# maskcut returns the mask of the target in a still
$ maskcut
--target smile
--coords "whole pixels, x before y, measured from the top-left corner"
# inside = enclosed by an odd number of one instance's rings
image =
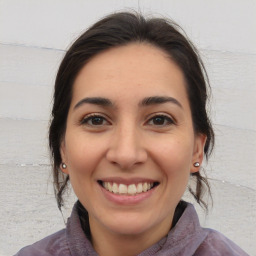
[[[139,194],[144,193],[159,185],[159,183],[157,182],[143,182],[136,184],[130,184],[128,185],[120,183],[120,184],[113,182],[107,182],[99,181],[99,184],[108,191],[114,194],[121,195],[134,196]]]

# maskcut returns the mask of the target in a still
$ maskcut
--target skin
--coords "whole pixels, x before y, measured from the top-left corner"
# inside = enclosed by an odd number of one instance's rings
[[[203,157],[203,150],[206,138],[203,134],[195,134],[183,74],[179,67],[161,50],[152,45],[135,43],[108,50],[96,56],[82,68],[74,83],[72,100],[68,115],[66,132],[60,148],[63,162],[67,164],[67,169],[62,171],[69,174],[72,186],[79,200],[88,211],[93,245],[99,255],[136,255],[151,246],[165,236],[170,230],[175,209],[186,188],[190,173],[200,170],[192,165],[196,162],[202,163]],[[115,179],[119,178],[131,183],[136,179],[152,180],[159,183],[147,198],[134,203],[117,203],[108,199],[98,181]],[[142,104],[143,100],[149,97],[169,97],[173,100],[162,103]],[[99,97],[106,99],[111,104],[103,104],[88,102],[88,98]]]

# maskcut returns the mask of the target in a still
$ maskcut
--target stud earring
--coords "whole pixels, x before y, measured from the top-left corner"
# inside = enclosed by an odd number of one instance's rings
[[[194,165],[194,167],[199,167],[200,165],[200,163],[199,162],[195,162]]]
[[[63,169],[66,169],[67,167],[68,166],[64,163],[61,164],[61,165]]]

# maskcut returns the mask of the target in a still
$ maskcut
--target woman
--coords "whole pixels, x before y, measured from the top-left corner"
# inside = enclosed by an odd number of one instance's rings
[[[208,157],[213,146],[214,134],[206,112],[207,90],[207,78],[201,60],[192,44],[181,33],[177,25],[163,19],[146,19],[140,15],[129,13],[117,13],[102,19],[80,36],[67,52],[61,64],[56,78],[54,100],[49,137],[50,148],[52,153],[56,195],[59,209],[63,204],[62,195],[70,180],[72,186],[78,198],[66,228],[30,246],[24,248],[16,255],[104,255],[248,255],[236,245],[218,232],[200,227],[196,213],[192,205],[181,200],[190,176],[196,180],[196,189],[188,188],[199,204],[207,208],[206,203],[202,200],[203,188],[209,188],[207,180],[200,175],[200,166],[204,157]]]

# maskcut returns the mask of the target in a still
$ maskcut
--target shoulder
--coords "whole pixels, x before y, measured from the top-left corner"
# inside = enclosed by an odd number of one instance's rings
[[[211,255],[218,256],[224,255],[227,256],[247,256],[249,255],[245,252],[237,245],[222,234],[220,232],[210,229],[205,229],[203,230],[207,232],[207,235],[197,250],[195,254],[195,255],[200,256],[206,255],[211,256]]]
[[[51,255],[58,256],[69,256],[71,255],[68,247],[66,236],[66,231],[67,230],[63,229],[49,236],[48,236],[41,240],[31,245],[25,247],[20,250],[15,256],[32,256],[36,255],[39,256],[53,256]]]

